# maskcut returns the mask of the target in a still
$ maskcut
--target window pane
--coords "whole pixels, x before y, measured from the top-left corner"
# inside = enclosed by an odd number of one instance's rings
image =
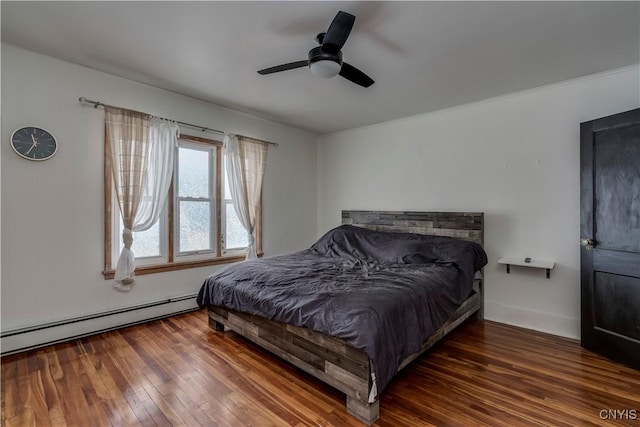
[[[224,174],[223,178],[224,184],[224,199],[228,199],[228,200],[232,199],[232,198],[229,185],[229,179],[228,179],[226,163],[227,158],[226,153],[223,158],[223,170]]]
[[[186,201],[180,201],[180,216],[179,220],[180,224],[179,235],[179,252],[185,252],[211,250],[210,232],[211,226],[210,208],[211,206],[210,202]]]
[[[178,194],[179,197],[201,197],[208,198],[210,194],[209,188],[210,184],[209,179],[209,161],[210,151],[203,151],[180,147],[179,150],[179,170],[178,181],[179,185]]]
[[[232,203],[226,203],[226,212],[225,249],[245,248],[248,244],[247,237],[247,233],[239,220]]]
[[[157,221],[150,229],[140,232],[133,232],[133,239],[132,250],[136,258],[160,256],[161,255],[160,246],[160,221]],[[121,250],[124,246],[121,233],[120,232],[119,241],[119,247]],[[124,230],[124,226],[120,217],[120,230]]]

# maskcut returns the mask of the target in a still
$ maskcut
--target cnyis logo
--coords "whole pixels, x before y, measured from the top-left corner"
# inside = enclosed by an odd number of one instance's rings
[[[600,419],[607,420],[638,420],[638,411],[634,409],[602,409],[599,413]]]

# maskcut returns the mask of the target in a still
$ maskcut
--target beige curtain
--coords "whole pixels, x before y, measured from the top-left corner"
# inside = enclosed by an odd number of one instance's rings
[[[225,135],[224,144],[227,159],[226,163],[230,189],[234,207],[240,221],[247,232],[248,238],[247,259],[257,258],[254,235],[257,215],[261,208],[261,196],[268,144],[261,141],[234,135]]]
[[[114,186],[124,226],[123,235],[124,246],[118,260],[115,276],[115,287],[122,290],[129,290],[135,268],[135,258],[131,248],[133,242],[132,231],[135,219],[145,190],[149,155],[149,115],[133,111],[109,107],[105,107],[106,138],[111,156],[111,163]]]

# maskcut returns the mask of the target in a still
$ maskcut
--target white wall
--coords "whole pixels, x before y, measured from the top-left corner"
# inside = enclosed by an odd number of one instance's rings
[[[446,110],[321,136],[318,141],[318,235],[340,223],[340,211],[344,209],[402,210],[443,211],[485,211],[485,247],[490,262],[485,269],[486,285],[486,318],[575,338],[579,337],[580,297],[579,256],[579,126],[581,122],[640,107],[640,73],[637,66]],[[557,261],[550,280],[545,279],[544,270],[513,268],[510,275],[496,262],[501,256],[538,258]]]
[[[1,325],[2,331],[142,304],[197,292],[203,278],[216,269],[212,267],[141,276],[128,295],[116,291],[102,278],[103,250],[103,112],[77,103],[80,96],[180,120],[278,142],[280,147],[270,150],[264,189],[264,248],[267,256],[305,248],[328,229],[339,224],[341,209],[444,210],[469,210],[486,212],[486,247],[490,260],[486,273],[487,318],[572,337],[579,336],[579,122],[640,107],[640,72],[638,66],[451,109],[318,137],[306,132],[7,45],[2,45],[1,200]],[[8,143],[12,131],[27,124],[48,128],[59,139],[60,149],[53,159],[40,163],[25,161],[13,153]],[[509,276],[495,262],[502,255],[556,260],[557,265],[548,281],[543,272],[515,268]],[[77,328],[59,332],[60,336],[86,332]],[[48,331],[33,339],[46,341]],[[95,322],[89,328],[109,327]],[[137,320],[129,314],[124,321]]]
[[[197,292],[204,278],[216,269],[211,267],[140,276],[129,293],[118,292],[100,275],[103,268],[103,110],[80,105],[78,100],[80,96],[161,116],[276,142],[280,145],[269,150],[264,190],[263,247],[266,255],[295,251],[309,246],[316,238],[316,135],[251,116],[7,45],[2,45],[2,115],[1,174],[2,234],[1,263],[2,331],[126,307]],[[59,141],[59,150],[53,158],[44,162],[29,162],[15,155],[8,144],[12,131],[26,125],[40,126],[52,132]]]

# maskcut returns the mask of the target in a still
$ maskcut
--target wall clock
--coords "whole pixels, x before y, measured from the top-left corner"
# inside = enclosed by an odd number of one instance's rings
[[[27,126],[18,129],[14,131],[11,137],[11,145],[14,151],[22,157],[29,160],[40,161],[46,160],[52,157],[57,151],[58,144],[54,136],[49,132],[39,127]]]

